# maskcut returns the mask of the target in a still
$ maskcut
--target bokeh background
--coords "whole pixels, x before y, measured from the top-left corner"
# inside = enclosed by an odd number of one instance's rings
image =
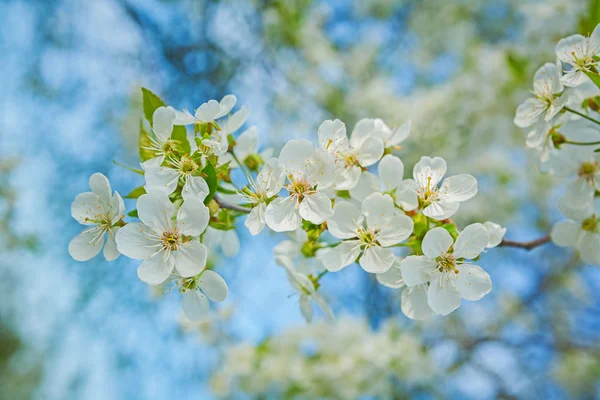
[[[223,356],[234,346],[258,347],[294,331],[311,338],[313,328],[306,327],[283,270],[275,265],[271,248],[286,236],[265,232],[253,239],[241,225],[239,254],[231,259],[213,251],[213,264],[229,283],[230,297],[214,309],[210,319],[198,325],[183,321],[178,293],[153,291],[136,278],[136,262],[123,257],[109,264],[100,257],[84,264],[69,258],[67,244],[81,228],[70,216],[70,202],[87,187],[88,176],[97,171],[105,174],[122,195],[143,182],[141,177],[116,166],[113,161],[137,165],[137,128],[141,114],[140,86],[147,86],[177,108],[195,108],[206,100],[232,93],[252,111],[248,124],[259,126],[262,146],[278,148],[292,137],[316,138],[316,129],[323,119],[340,118],[350,127],[361,117],[381,117],[394,126],[412,119],[414,132],[399,153],[409,171],[421,155],[443,156],[449,163],[449,173],[472,173],[481,182],[478,196],[461,207],[456,219],[461,224],[491,220],[508,227],[507,238],[525,241],[543,236],[560,217],[555,205],[564,183],[539,173],[536,157],[524,148],[524,136],[512,123],[515,108],[527,95],[535,69],[553,59],[556,41],[570,33],[589,33],[600,21],[599,0],[450,0],[297,0],[262,1],[256,0],[0,0],[0,326],[0,399],[213,399],[220,395],[235,398],[316,398],[296,383],[293,390],[283,390],[294,377],[282,373],[272,385],[263,365],[251,364],[245,374],[262,382],[258,388],[233,380],[224,389],[215,376],[242,364]],[[328,398],[583,399],[600,398],[600,267],[582,265],[572,253],[549,244],[529,252],[501,247],[486,254],[481,264],[492,276],[494,291],[477,303],[466,302],[451,316],[424,322],[409,321],[399,310],[399,292],[383,287],[356,266],[323,277],[323,292],[344,324],[330,329],[317,322],[316,329],[332,343],[360,325],[365,329],[362,344],[390,326],[410,336],[434,371],[406,365],[422,378],[418,384],[406,384],[404,375],[392,376],[387,392],[328,393]],[[350,368],[366,376],[374,366],[368,363]],[[331,351],[350,354],[357,342]],[[309,349],[299,355],[319,363]]]

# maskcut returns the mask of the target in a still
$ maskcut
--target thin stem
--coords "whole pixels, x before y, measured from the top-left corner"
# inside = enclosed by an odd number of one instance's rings
[[[573,109],[569,107],[565,106],[564,109],[565,110],[569,112],[573,113],[589,120],[599,125],[600,125],[600,121],[597,120],[587,115]]]
[[[319,248],[332,248],[337,246],[342,242],[338,242],[334,243],[331,243],[319,246],[321,247]]]
[[[328,273],[328,270],[323,270],[322,272],[317,275],[316,279],[317,283],[324,275]]]
[[[521,248],[529,251],[542,245],[550,242],[550,236],[545,236],[538,239],[526,242],[521,242],[509,240],[504,239],[498,246],[505,247],[510,247]]]
[[[600,141],[592,142],[581,142],[566,140],[565,143],[567,144],[583,146],[589,146],[600,145]]]
[[[249,208],[234,204],[228,203],[219,198],[215,195],[213,198],[221,208],[229,209],[247,214],[251,213],[251,209]]]
[[[231,154],[233,159],[234,159],[240,168],[243,172],[246,178],[250,184],[254,181],[253,180],[249,172],[247,171],[246,171],[245,167],[240,161],[233,151],[231,151],[230,154]]]

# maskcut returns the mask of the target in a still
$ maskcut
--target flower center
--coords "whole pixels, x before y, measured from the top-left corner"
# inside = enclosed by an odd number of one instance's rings
[[[425,208],[429,205],[439,197],[439,193],[437,187],[431,184],[432,178],[431,176],[427,176],[427,186],[423,188],[420,188],[416,191],[419,197],[419,201],[421,204],[421,208]]]
[[[377,240],[377,231],[371,228],[359,228],[357,231],[357,236],[360,241],[368,247],[370,247],[374,245],[378,245]]]
[[[193,161],[191,157],[185,155],[181,157],[179,169],[184,174],[190,174],[198,170],[198,165]]]
[[[592,216],[582,221],[582,229],[588,231],[593,232],[597,232],[598,230],[598,220],[595,215]]]
[[[457,269],[457,265],[455,257],[451,254],[446,253],[439,256],[437,260],[438,266],[441,272],[453,272],[457,274],[459,273],[459,270]]]
[[[288,177],[291,183],[289,183],[286,187],[291,196],[295,198],[300,202],[304,197],[316,192],[314,187],[311,183],[304,179],[300,179],[296,180],[291,173]]]
[[[181,243],[182,241],[182,237],[180,233],[177,229],[172,229],[163,233],[160,239],[162,246],[165,251],[176,251]]]
[[[179,292],[184,293],[189,290],[195,290],[197,287],[197,278],[195,275],[194,277],[182,278],[177,282],[177,283],[179,287]]]
[[[584,162],[581,166],[578,173],[579,176],[588,180],[593,180],[598,164],[595,162]]]

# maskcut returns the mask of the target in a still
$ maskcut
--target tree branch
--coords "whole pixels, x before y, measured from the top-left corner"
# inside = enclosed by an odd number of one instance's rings
[[[240,206],[235,204],[231,204],[226,202],[219,198],[215,195],[213,198],[221,208],[229,209],[247,214],[251,213],[251,209],[246,207]]]
[[[550,236],[545,236],[538,239],[526,242],[521,242],[509,240],[504,239],[499,246],[504,247],[512,247],[524,249],[529,251],[542,245],[550,242]]]

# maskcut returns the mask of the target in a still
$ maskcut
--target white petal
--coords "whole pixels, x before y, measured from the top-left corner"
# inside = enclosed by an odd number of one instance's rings
[[[177,270],[182,277],[190,277],[199,274],[206,267],[207,251],[205,245],[192,238],[192,241],[180,245],[178,249],[172,253],[175,260],[175,266]]]
[[[239,135],[236,140],[235,153],[239,158],[243,163],[247,156],[256,152],[258,143],[258,129],[256,126],[252,126]]]
[[[600,234],[593,232],[587,231],[583,231],[580,237],[579,243],[577,245],[577,249],[583,262],[587,264],[591,264],[595,265],[600,266]]]
[[[182,307],[186,317],[193,321],[199,321],[207,317],[209,310],[209,302],[207,298],[198,290],[188,290],[183,294],[182,301]]]
[[[478,187],[476,179],[472,175],[466,174],[460,174],[462,175],[457,175],[446,178],[439,191],[441,197],[442,195],[445,201],[458,202],[467,201],[477,194]]]
[[[460,267],[458,276],[456,279],[456,287],[460,293],[462,298],[473,301],[479,300],[491,291],[492,287],[492,283],[489,274],[480,267],[475,265],[465,264]]]
[[[114,192],[114,195],[113,195],[109,205],[109,215],[113,223],[125,217],[125,206],[122,198],[118,192]]]
[[[380,138],[373,137],[369,138],[366,138],[356,150],[356,156],[358,161],[363,167],[367,167],[372,165],[379,161],[383,155],[384,151],[384,146],[383,142]]]
[[[318,192],[304,198],[301,202],[299,208],[299,213],[302,218],[316,224],[320,224],[333,215],[331,200],[323,193]]]
[[[235,132],[241,128],[241,127],[247,120],[249,115],[249,111],[247,107],[243,106],[238,111],[234,113],[226,120],[222,124],[222,129],[224,134],[227,135]]]
[[[296,230],[300,225],[302,220],[298,212],[296,205],[296,201],[291,197],[284,198],[278,198],[274,200],[267,206],[265,214],[265,220],[269,228],[277,232],[292,231]]]
[[[422,157],[420,161],[414,166],[413,173],[413,177],[420,187],[425,188],[429,186],[433,188],[437,185],[446,172],[447,168],[445,160],[439,157],[432,158],[428,157]]]
[[[319,142],[322,147],[326,147],[331,144],[347,138],[346,133],[346,128],[344,123],[338,119],[333,120],[327,120],[322,123],[318,129],[318,136]]]
[[[160,166],[147,166],[144,172],[144,176],[146,183],[144,187],[147,193],[163,193],[168,195],[174,192],[177,186],[179,179],[179,172],[171,168]]]
[[[174,111],[175,115],[175,119],[173,123],[175,125],[188,125],[192,124],[196,122],[196,119],[190,114],[188,110],[180,111],[176,110],[169,106],[168,108],[170,108]]]
[[[409,185],[404,184],[403,187],[399,188],[395,195],[396,203],[400,205],[404,211],[410,211],[415,210],[418,206],[418,196],[416,192],[409,187]],[[415,181],[409,180],[413,183]]]
[[[228,288],[226,283],[224,279],[217,273],[211,270],[205,270],[201,275],[198,281],[198,285],[202,291],[207,295],[210,300],[216,302],[220,302],[224,301],[227,297],[228,293]]]
[[[300,297],[300,301],[299,303],[301,312],[307,323],[308,323],[312,322],[313,316],[313,309],[312,304],[311,297],[306,295],[301,295]]]
[[[388,247],[404,241],[412,234],[414,224],[412,219],[405,215],[398,215],[400,216],[393,217],[387,220],[386,223],[381,226],[381,230],[377,235],[377,241],[384,247]]]
[[[404,281],[405,284],[410,287],[428,282],[431,280],[433,272],[438,268],[436,261],[424,256],[407,256],[401,263],[401,270]]]
[[[96,225],[98,221],[101,219],[101,215],[108,211],[108,208],[105,203],[101,200],[99,196],[91,192],[86,192],[77,195],[71,206],[71,213],[74,219],[76,219],[80,224],[89,225]]]
[[[428,291],[427,285],[423,284],[408,288],[405,288],[402,293],[401,300],[401,311],[409,318],[416,320],[425,320],[431,317],[433,313],[428,303],[427,291]]]
[[[487,231],[490,237],[490,241],[486,247],[491,248],[497,247],[502,241],[505,234],[508,229],[500,225],[490,221],[488,221],[483,224]]]
[[[138,278],[145,283],[152,285],[159,285],[166,281],[172,272],[174,267],[174,262],[172,257],[169,257],[166,261],[160,254],[158,255],[143,261],[137,270]]]
[[[186,199],[178,211],[177,216],[177,224],[182,234],[192,236],[197,236],[204,232],[209,222],[209,210],[201,201],[193,199]]]
[[[397,258],[391,268],[387,271],[383,273],[376,274],[376,278],[379,283],[387,287],[394,288],[394,289],[404,287],[405,285],[402,274],[401,269],[401,261]]]
[[[445,229],[440,227],[436,227],[427,232],[423,240],[422,245],[422,250],[425,255],[431,259],[434,259],[447,252],[450,247],[454,242],[453,238]]]
[[[573,64],[576,62],[575,57],[580,58],[584,51],[587,47],[587,39],[583,36],[579,34],[575,34],[562,39],[558,43],[556,49],[556,54],[558,58],[562,61],[566,63]]]
[[[188,178],[182,190],[182,196],[184,200],[193,199],[200,200],[198,201],[203,202],[210,192],[208,185],[202,177],[198,176],[193,176]]]
[[[335,320],[335,316],[330,306],[329,305],[322,296],[318,293],[314,293],[312,296],[314,301],[319,307],[323,313],[324,315],[325,320],[329,323],[333,323]]]
[[[442,200],[438,200],[433,202],[423,210],[423,214],[431,218],[438,220],[443,220],[452,217],[456,212],[460,206],[460,202],[454,202]]]
[[[550,235],[552,242],[557,245],[563,247],[573,247],[577,243],[580,234],[582,230],[581,223],[576,222],[571,220],[563,220],[553,225]]]
[[[174,109],[161,106],[156,109],[153,114],[153,121],[152,128],[160,142],[165,142],[170,139],[176,117]]]
[[[221,248],[223,253],[226,257],[231,258],[235,257],[239,253],[240,247],[240,243],[239,238],[235,229],[224,231],[223,238],[221,244]]]
[[[270,158],[265,163],[256,179],[256,185],[259,191],[263,191],[269,197],[277,195],[281,190],[285,181],[285,172],[278,159],[274,158]]]
[[[68,247],[68,250],[71,257],[77,261],[86,261],[92,258],[98,254],[104,245],[104,233],[100,240],[94,240],[99,230],[91,228],[93,229],[87,229],[82,232],[71,240]]]
[[[476,223],[468,226],[460,233],[454,245],[453,249],[454,249],[453,253],[457,258],[474,259],[486,248],[490,240],[489,233],[481,223]]]
[[[254,207],[251,211],[247,217],[245,221],[245,225],[249,230],[252,235],[256,235],[261,232],[264,228],[266,224],[265,217],[266,207],[265,203],[261,203]]]
[[[363,171],[360,176],[359,180],[354,188],[350,189],[350,194],[352,198],[357,200],[361,202],[374,192],[380,191],[380,185],[379,178],[374,174],[367,171]]]
[[[337,190],[349,190],[355,188],[357,185],[361,176],[362,168],[356,165],[348,167],[347,165],[337,164],[335,171],[335,177],[334,188]]]
[[[372,135],[375,129],[375,120],[366,118],[358,121],[354,128],[350,137],[350,145],[354,148],[358,148],[364,140]]]
[[[116,227],[117,228],[113,228],[113,232],[107,234],[107,238],[103,253],[106,260],[109,261],[113,261],[117,259],[120,255],[119,251],[118,251],[115,239],[116,234],[120,228]]]
[[[286,175],[291,174],[295,176],[303,175],[307,164],[313,155],[314,149],[310,141],[303,139],[294,139],[286,143],[282,149],[280,155],[279,160],[286,170]]]
[[[100,173],[94,173],[89,179],[89,185],[93,193],[99,196],[101,202],[108,204],[112,197],[112,192],[110,183],[106,176]]]
[[[570,214],[570,210],[580,210],[585,208],[594,202],[595,187],[586,180],[578,177],[570,181],[566,186],[564,195],[558,202],[559,210],[566,215]]]
[[[219,114],[221,110],[219,103],[215,100],[209,100],[208,102],[204,103],[196,110],[195,115],[196,119],[203,122],[210,122],[216,119]]]
[[[364,217],[361,211],[356,206],[351,203],[343,201],[340,201],[335,204],[332,217],[327,220],[327,227],[330,233],[335,237],[339,239],[348,239],[356,236],[356,231],[357,227],[362,227]]]
[[[137,205],[138,217],[144,224],[149,226],[159,233],[169,230],[171,226],[171,219],[174,213],[174,206],[166,195],[159,193],[153,194],[145,194],[139,197],[137,201]]]
[[[572,70],[565,73],[561,78],[561,83],[566,86],[573,87],[577,87],[589,81],[589,79],[586,74],[582,71],[578,70]]]
[[[403,188],[403,182],[404,166],[402,162],[398,157],[388,154],[383,157],[378,166],[379,176],[386,190],[393,190],[399,188]]]
[[[237,103],[237,99],[235,95],[233,95],[229,94],[229,95],[224,96],[220,102],[220,110],[215,119],[221,118],[229,113]]]
[[[391,136],[387,141],[387,146],[395,146],[399,144],[405,140],[410,134],[412,123],[410,120],[394,130]]]
[[[360,254],[360,242],[356,241],[344,241],[334,248],[319,252],[318,257],[328,271],[335,272],[350,264],[354,263]]]
[[[332,158],[327,151],[321,148],[317,148],[307,162],[305,169],[305,177],[307,181],[313,183],[314,185],[318,185],[320,191],[321,190],[331,187],[335,178],[335,164]]]
[[[156,253],[162,246],[155,232],[149,227],[141,223],[134,222],[128,224],[124,227],[120,228],[116,234],[115,239],[118,251],[128,257],[135,259],[147,259]]]
[[[367,218],[367,225],[372,228],[377,228],[381,227],[387,223],[388,219],[396,215],[393,199],[388,194],[373,193],[364,200],[361,207],[362,212]]]
[[[366,272],[373,273],[382,273],[387,271],[391,267],[394,262],[395,257],[391,249],[376,246],[365,249],[362,257],[360,259],[359,263]]]
[[[546,105],[542,100],[535,98],[530,98],[518,106],[513,122],[515,125],[521,128],[525,128],[533,125],[539,120],[546,109]]]
[[[454,280],[445,273],[436,273],[431,283],[428,292],[428,303],[433,312],[440,315],[447,315],[458,308],[461,303],[461,296],[455,286]]]
[[[600,24],[595,27],[595,28],[588,39],[588,48],[589,52],[595,55],[600,55]]]

